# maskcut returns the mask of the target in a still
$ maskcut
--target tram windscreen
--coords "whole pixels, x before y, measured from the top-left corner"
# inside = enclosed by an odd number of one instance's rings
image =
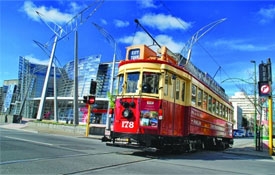
[[[123,92],[123,87],[124,79],[124,75],[122,74],[118,76],[118,94],[122,94]]]
[[[126,87],[126,93],[136,93],[137,89],[138,91],[138,87],[137,84],[138,86],[139,74],[141,73],[137,72],[131,72],[133,73],[128,73],[127,76],[126,85],[127,89]]]
[[[145,93],[152,93],[156,94],[158,93],[159,85],[159,81],[160,75],[159,73],[145,72],[143,73],[142,88],[142,92]]]

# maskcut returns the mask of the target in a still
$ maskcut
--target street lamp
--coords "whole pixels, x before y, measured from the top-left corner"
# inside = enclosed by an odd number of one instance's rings
[[[254,141],[256,149],[257,151],[257,147],[256,136],[257,132],[255,131],[257,131],[257,127],[256,122],[257,122],[256,117],[257,113],[256,102],[256,93],[257,85],[256,70],[256,62],[255,60],[251,60],[251,63],[255,64],[254,65],[254,106],[255,110],[254,115]]]

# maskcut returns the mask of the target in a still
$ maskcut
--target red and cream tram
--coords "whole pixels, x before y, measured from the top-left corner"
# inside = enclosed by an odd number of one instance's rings
[[[127,48],[126,59],[119,64],[118,81],[118,87],[116,97],[113,124],[113,128],[111,132],[111,138],[112,144],[120,144],[119,141],[127,141],[124,145],[137,145],[141,147],[158,149],[163,150],[170,150],[191,151],[197,149],[224,149],[229,147],[233,142],[232,134],[233,126],[233,108],[229,101],[223,89],[209,76],[190,63],[183,66],[178,65],[179,55],[173,54],[168,48],[163,45],[157,53],[145,45],[135,45]]]

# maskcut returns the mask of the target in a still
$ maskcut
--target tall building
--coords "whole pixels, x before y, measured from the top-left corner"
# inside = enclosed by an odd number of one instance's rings
[[[17,94],[16,92],[18,88],[18,81],[17,79],[14,79],[10,80],[4,80],[3,87],[1,87],[0,98],[1,101],[0,104],[1,105],[0,108],[1,113],[10,113],[14,112],[16,103]]]
[[[234,116],[233,114],[234,120],[233,129],[241,129],[242,127],[242,121],[243,115],[242,110],[238,105],[238,103],[234,102],[232,102],[232,104],[234,108]]]
[[[254,95],[247,95],[243,92],[236,92],[235,95],[230,97],[229,100],[231,102],[237,106],[242,109],[242,117],[246,118],[248,122],[248,128],[249,126],[251,130],[253,130],[254,122],[255,110],[254,99],[255,99]],[[236,110],[235,107],[234,110]],[[258,112],[257,115],[258,117]]]
[[[83,96],[89,95],[90,85],[92,79],[97,81],[97,87],[96,102],[91,117],[91,121],[98,123],[105,124],[108,105],[108,93],[110,89],[112,81],[115,88],[115,79],[111,80],[112,63],[101,63],[101,55],[92,55],[92,56],[78,59],[78,93],[79,115],[79,122],[86,122],[87,112],[86,104],[82,103]],[[19,61],[18,83],[17,87],[13,92],[15,99],[11,100],[15,104],[12,111],[6,111],[6,113],[12,114],[19,114],[27,118],[36,118],[37,113],[47,69],[47,65],[42,65],[33,63],[20,56]],[[44,108],[44,119],[54,119],[54,74],[56,74],[57,96],[58,116],[58,120],[73,120],[74,78],[74,60],[65,64],[63,68],[58,67],[51,69],[50,76],[46,93],[46,98]],[[115,76],[118,71],[118,61],[115,64]],[[7,93],[7,86],[4,86],[1,91]],[[4,99],[0,101],[7,104],[7,100]],[[3,92],[2,94],[2,99],[5,95]],[[57,73],[53,73],[55,69]],[[2,113],[5,112],[1,110]],[[1,105],[2,109],[3,105]]]

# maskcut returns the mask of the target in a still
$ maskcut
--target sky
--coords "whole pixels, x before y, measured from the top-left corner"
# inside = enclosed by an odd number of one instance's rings
[[[237,1],[233,0],[225,1],[158,0],[105,0],[97,7],[98,1],[75,0],[52,0],[48,1],[38,0],[17,1],[13,0],[0,0],[0,87],[4,80],[18,79],[19,59],[20,55],[34,63],[47,64],[49,60],[49,54],[40,47],[47,43],[48,49],[52,50],[54,32],[49,27],[60,26],[67,34],[62,34],[57,43],[55,55],[60,67],[74,59],[74,47],[75,33],[68,22],[84,9],[91,5],[89,9],[82,14],[83,19],[88,19],[77,25],[78,37],[78,58],[101,54],[103,62],[111,62],[114,54],[114,46],[106,39],[112,37],[117,45],[117,60],[124,59],[126,47],[136,44],[154,44],[151,38],[135,23],[135,19],[139,20],[140,24],[150,33],[159,44],[167,46],[171,51],[187,55],[183,49],[191,40],[194,35],[201,36],[192,46],[192,53],[190,61],[199,68],[213,77],[225,90],[229,96],[242,89],[249,94],[254,94],[255,72],[254,66],[256,65],[256,75],[258,80],[258,65],[262,62],[266,63],[268,58],[275,59],[275,1]],[[108,34],[107,38],[93,25],[99,25]],[[206,27],[218,21],[208,32]],[[254,60],[256,64],[250,61]]]

